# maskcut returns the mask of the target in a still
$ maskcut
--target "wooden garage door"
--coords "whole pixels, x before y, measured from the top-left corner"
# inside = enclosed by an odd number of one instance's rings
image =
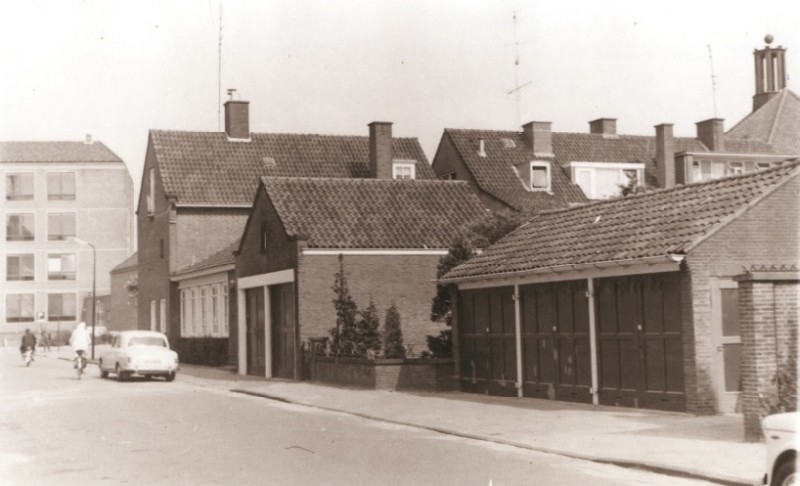
[[[512,287],[497,288],[465,291],[461,292],[459,302],[459,319],[458,328],[459,336],[462,390],[472,392],[506,396],[516,396],[515,314]]]
[[[523,388],[525,396],[591,403],[591,367],[587,288],[586,280],[520,286],[524,371],[524,381]]]
[[[625,406],[671,410],[685,410],[680,307],[680,274],[671,273],[599,279],[596,286],[597,300],[599,388],[600,403]]]

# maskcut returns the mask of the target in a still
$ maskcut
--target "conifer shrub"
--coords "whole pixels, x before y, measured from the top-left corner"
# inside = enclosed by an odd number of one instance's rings
[[[406,353],[403,340],[400,315],[397,309],[396,305],[392,304],[387,310],[384,322],[383,337],[383,353],[385,358],[404,358]]]

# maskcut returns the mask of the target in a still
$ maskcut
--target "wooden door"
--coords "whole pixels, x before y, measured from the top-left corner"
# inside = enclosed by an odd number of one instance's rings
[[[264,287],[246,289],[245,294],[246,300],[247,354],[247,373],[250,375],[261,376],[265,376],[266,372],[265,327]]]
[[[295,323],[293,282],[284,284],[270,286],[270,295],[272,350],[272,376],[283,378],[296,379],[295,360]]]
[[[718,412],[729,413],[741,412],[740,400],[741,384],[741,340],[738,309],[739,295],[737,282],[726,279],[720,279],[711,281],[712,317],[712,325],[715,336],[715,383]]]

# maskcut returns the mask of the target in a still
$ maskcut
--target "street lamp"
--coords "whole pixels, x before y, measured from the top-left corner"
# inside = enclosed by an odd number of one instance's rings
[[[96,293],[96,249],[93,244],[76,237],[68,237],[67,240],[83,246],[87,246],[91,247],[93,255],[93,270],[92,293],[92,312],[91,355],[91,359],[94,360],[95,356],[95,337],[96,315],[96,302],[97,298]]]

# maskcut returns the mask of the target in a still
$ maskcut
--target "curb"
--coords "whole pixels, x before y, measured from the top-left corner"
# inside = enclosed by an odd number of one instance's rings
[[[441,434],[504,445],[539,452],[547,453],[602,464],[607,464],[632,469],[638,469],[671,476],[708,481],[726,486],[755,486],[757,481],[744,481],[739,478],[712,476],[699,471],[687,469],[681,469],[648,462],[639,462],[611,459],[534,446],[528,444],[436,427],[389,419],[364,413],[350,411],[297,401],[283,397],[255,391],[242,389],[230,389],[229,392],[245,395],[332,412],[342,413],[370,420],[422,429]]]

